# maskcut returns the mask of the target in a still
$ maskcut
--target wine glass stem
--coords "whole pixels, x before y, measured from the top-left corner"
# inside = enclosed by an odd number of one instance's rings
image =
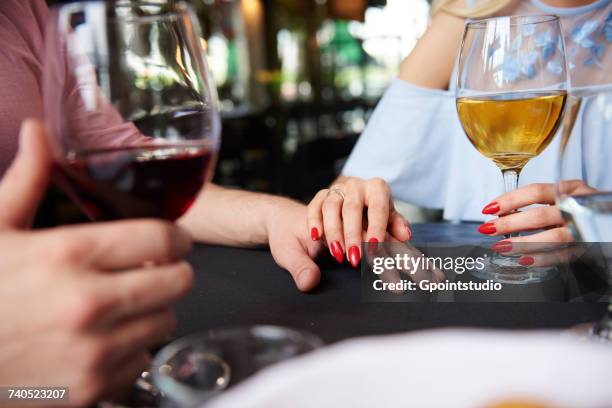
[[[519,171],[512,169],[504,170],[503,169],[502,173],[504,181],[504,188],[506,193],[516,190],[518,186],[519,175]],[[514,233],[510,234],[506,234],[504,238],[510,238],[518,236],[518,233]]]
[[[502,171],[504,182],[505,192],[507,193],[517,189],[518,186],[519,174],[516,170],[504,170]]]

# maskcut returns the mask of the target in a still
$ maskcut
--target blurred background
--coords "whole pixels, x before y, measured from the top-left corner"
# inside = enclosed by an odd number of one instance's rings
[[[192,0],[204,29],[202,43],[208,55],[209,66],[217,83],[223,118],[223,140],[215,180],[218,184],[249,190],[280,194],[307,201],[320,189],[332,182],[338,174],[379,99],[389,83],[397,74],[401,61],[412,49],[429,22],[429,2],[425,0]],[[78,212],[54,191],[51,206],[45,206],[45,218],[61,219],[65,222]],[[59,1],[47,1],[51,6]]]

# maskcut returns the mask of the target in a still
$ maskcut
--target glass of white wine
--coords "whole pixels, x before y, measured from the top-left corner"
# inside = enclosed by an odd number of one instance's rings
[[[550,15],[500,17],[467,22],[459,55],[456,94],[456,102],[459,119],[469,140],[480,153],[494,162],[502,172],[506,192],[516,189],[520,173],[529,160],[537,156],[549,145],[562,121],[567,98],[568,76],[563,37],[558,17]],[[496,254],[490,262],[495,265],[516,270],[521,268],[515,258]],[[556,44],[544,48],[541,40],[545,36],[547,44]],[[527,274],[534,274],[534,268],[523,268]]]
[[[607,313],[599,322],[587,325],[588,333],[598,340],[612,342],[612,249],[612,176],[612,101],[612,84],[594,84],[590,86],[572,90],[572,99],[577,101],[576,114],[572,116],[573,120],[567,121],[561,148],[558,170],[557,197],[558,205],[574,238],[580,242],[589,243],[591,253],[595,255],[608,279],[607,297],[608,303]]]

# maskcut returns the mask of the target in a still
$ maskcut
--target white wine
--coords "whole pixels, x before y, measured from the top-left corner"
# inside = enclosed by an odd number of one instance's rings
[[[519,173],[530,159],[540,154],[549,144],[560,125],[567,96],[567,92],[561,91],[554,92],[529,92],[495,94],[483,96],[467,97],[459,97],[456,102],[459,117],[464,130],[474,147],[483,155],[493,160],[502,171],[513,170]]]

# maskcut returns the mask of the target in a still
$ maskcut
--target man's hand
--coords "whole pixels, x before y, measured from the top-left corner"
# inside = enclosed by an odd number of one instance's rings
[[[321,241],[313,241],[308,238],[307,227],[307,210],[305,206],[290,200],[282,198],[277,198],[272,205],[273,210],[269,212],[266,221],[266,226],[270,248],[273,256],[277,263],[291,274],[299,290],[306,292],[311,290],[317,286],[320,280],[320,269],[313,260],[323,248]]]
[[[36,232],[26,231],[46,187],[51,169],[51,161],[42,125],[28,120],[22,128],[19,153],[0,184],[0,319],[0,384],[11,386],[46,386],[69,387],[70,405],[90,405],[100,398],[118,394],[129,387],[149,362],[148,349],[164,341],[174,331],[175,321],[171,306],[191,288],[193,277],[190,265],[179,261],[189,250],[191,245],[190,237],[177,227],[165,222],[143,220],[61,228]],[[142,267],[146,263],[156,262],[156,266]]]
[[[223,188],[210,183],[204,189],[188,213],[179,220],[180,225],[187,229],[196,240],[205,243],[242,247],[269,245],[273,256],[277,263],[291,274],[299,290],[308,292],[318,284],[320,277],[320,270],[313,260],[323,245],[309,239],[307,232],[306,206],[288,199],[270,195]]]

